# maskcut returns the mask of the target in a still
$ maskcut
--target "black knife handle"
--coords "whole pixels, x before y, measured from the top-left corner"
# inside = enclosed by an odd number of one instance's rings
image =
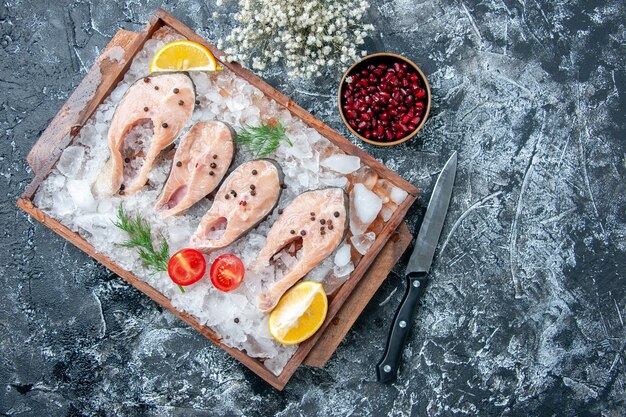
[[[389,333],[385,350],[383,357],[377,365],[377,377],[378,381],[386,383],[395,380],[400,363],[407,336],[410,331],[414,313],[416,309],[417,303],[423,292],[427,282],[427,274],[413,275],[407,277],[407,289],[392,322],[392,326]]]

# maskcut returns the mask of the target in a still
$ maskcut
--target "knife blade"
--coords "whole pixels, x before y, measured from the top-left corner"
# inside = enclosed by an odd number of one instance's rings
[[[396,377],[405,343],[409,332],[418,301],[421,296],[428,281],[428,275],[444,223],[452,193],[457,167],[457,152],[454,152],[445,165],[438,177],[431,196],[427,210],[418,233],[412,253],[405,271],[405,276],[407,284],[405,293],[392,322],[383,356],[376,368],[378,381],[385,382],[393,381]]]

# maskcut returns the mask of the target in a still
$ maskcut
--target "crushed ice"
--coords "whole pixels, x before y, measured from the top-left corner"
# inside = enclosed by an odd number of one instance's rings
[[[267,316],[259,312],[255,305],[256,296],[273,284],[296,259],[285,250],[276,266],[252,273],[247,271],[242,285],[228,294],[215,289],[206,277],[181,293],[165,273],[154,274],[144,268],[137,252],[119,246],[128,236],[113,225],[119,205],[123,202],[126,210],[140,213],[151,225],[155,242],[167,239],[171,253],[185,247],[199,220],[212,203],[204,198],[182,215],[164,219],[155,214],[153,206],[168,175],[172,162],[166,158],[157,161],[145,186],[135,195],[103,197],[91,194],[93,187],[108,158],[107,133],[117,103],[131,84],[146,74],[154,52],[165,43],[180,38],[160,28],[135,57],[123,79],[97,109],[70,146],[65,149],[55,167],[41,185],[34,199],[38,207],[76,232],[103,253],[168,297],[176,309],[188,312],[219,334],[226,345],[243,350],[250,356],[260,358],[270,371],[278,375],[298,347],[279,345],[270,335],[267,326]],[[349,189],[348,175],[363,179],[367,186],[356,184],[351,199],[359,205],[350,209],[358,227],[351,225],[352,235],[362,235],[381,210],[381,200],[373,191],[377,176],[360,164],[359,158],[343,154],[336,146],[249,83],[225,69],[214,73],[192,73],[199,103],[194,112],[191,123],[201,120],[222,120],[238,131],[245,125],[255,125],[273,118],[281,121],[293,146],[282,143],[271,156],[282,165],[287,186],[278,205],[282,208],[297,195],[307,190],[331,186]],[[327,292],[332,293],[349,277],[355,266],[350,257],[351,245],[344,242],[338,250],[309,273],[306,278],[323,283]],[[276,210],[254,230],[238,241],[226,248],[207,255],[207,265],[222,253],[233,253],[240,257],[245,265],[249,265],[261,248],[270,226],[277,218]],[[141,140],[148,140],[153,126],[139,126],[128,143],[132,154],[140,152]],[[236,153],[231,169],[251,158],[241,153]],[[370,235],[354,246],[362,254],[370,244]],[[407,196],[390,189],[390,197],[397,205]],[[124,59],[120,51],[112,51],[110,59]],[[382,213],[390,218],[390,207]]]

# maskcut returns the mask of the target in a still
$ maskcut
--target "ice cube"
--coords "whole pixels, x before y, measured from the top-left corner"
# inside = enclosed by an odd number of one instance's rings
[[[354,247],[361,255],[365,255],[371,247],[374,242],[376,238],[376,234],[370,231],[364,234],[356,235],[351,237],[351,242]]]
[[[369,190],[361,183],[357,183],[353,188],[350,194],[350,229],[354,236],[364,233],[377,216],[382,207],[382,201],[375,193]]]
[[[391,218],[394,212],[397,207],[395,204],[385,204],[382,208],[380,213],[383,221],[386,222]]]
[[[345,266],[350,262],[351,258],[351,253],[350,244],[345,243],[335,252],[334,262],[336,266],[341,267]]]
[[[325,167],[337,172],[344,174],[349,174],[359,169],[360,165],[360,158],[356,156],[341,154],[335,154],[325,159],[321,162],[321,166]]]
[[[84,158],[85,150],[83,146],[73,145],[75,146],[70,146],[65,149],[55,167],[64,175],[69,178],[75,178],[78,174],[81,168]]]
[[[343,176],[338,176],[340,177],[320,178],[320,181],[323,185],[331,187],[336,187],[343,188],[348,182],[348,181],[347,177]]]
[[[335,276],[339,278],[344,277],[350,274],[354,269],[354,265],[352,261],[349,262],[349,263],[343,266],[339,267],[340,266],[335,266],[333,269]]]
[[[58,215],[62,217],[75,212],[76,208],[76,204],[69,194],[65,190],[61,190],[61,191],[54,194],[52,198],[53,204],[52,213]]]
[[[395,186],[392,186],[390,196],[391,200],[398,205],[399,205],[405,200],[408,195],[407,191]]]
[[[67,182],[67,189],[71,197],[76,205],[80,210],[87,211],[93,211],[96,207],[96,203],[93,196],[91,192],[90,185],[87,181],[83,180],[71,180]]]

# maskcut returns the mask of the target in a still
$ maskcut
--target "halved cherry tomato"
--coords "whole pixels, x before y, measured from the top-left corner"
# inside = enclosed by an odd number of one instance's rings
[[[175,253],[170,259],[168,265],[168,273],[173,282],[181,286],[187,286],[196,282],[202,278],[206,270],[206,261],[202,253],[197,250],[189,248],[185,248]]]
[[[224,292],[228,292],[237,288],[243,279],[245,270],[243,263],[237,256],[230,254],[223,254],[225,255],[218,256],[213,263],[210,270],[211,281],[216,288]]]

